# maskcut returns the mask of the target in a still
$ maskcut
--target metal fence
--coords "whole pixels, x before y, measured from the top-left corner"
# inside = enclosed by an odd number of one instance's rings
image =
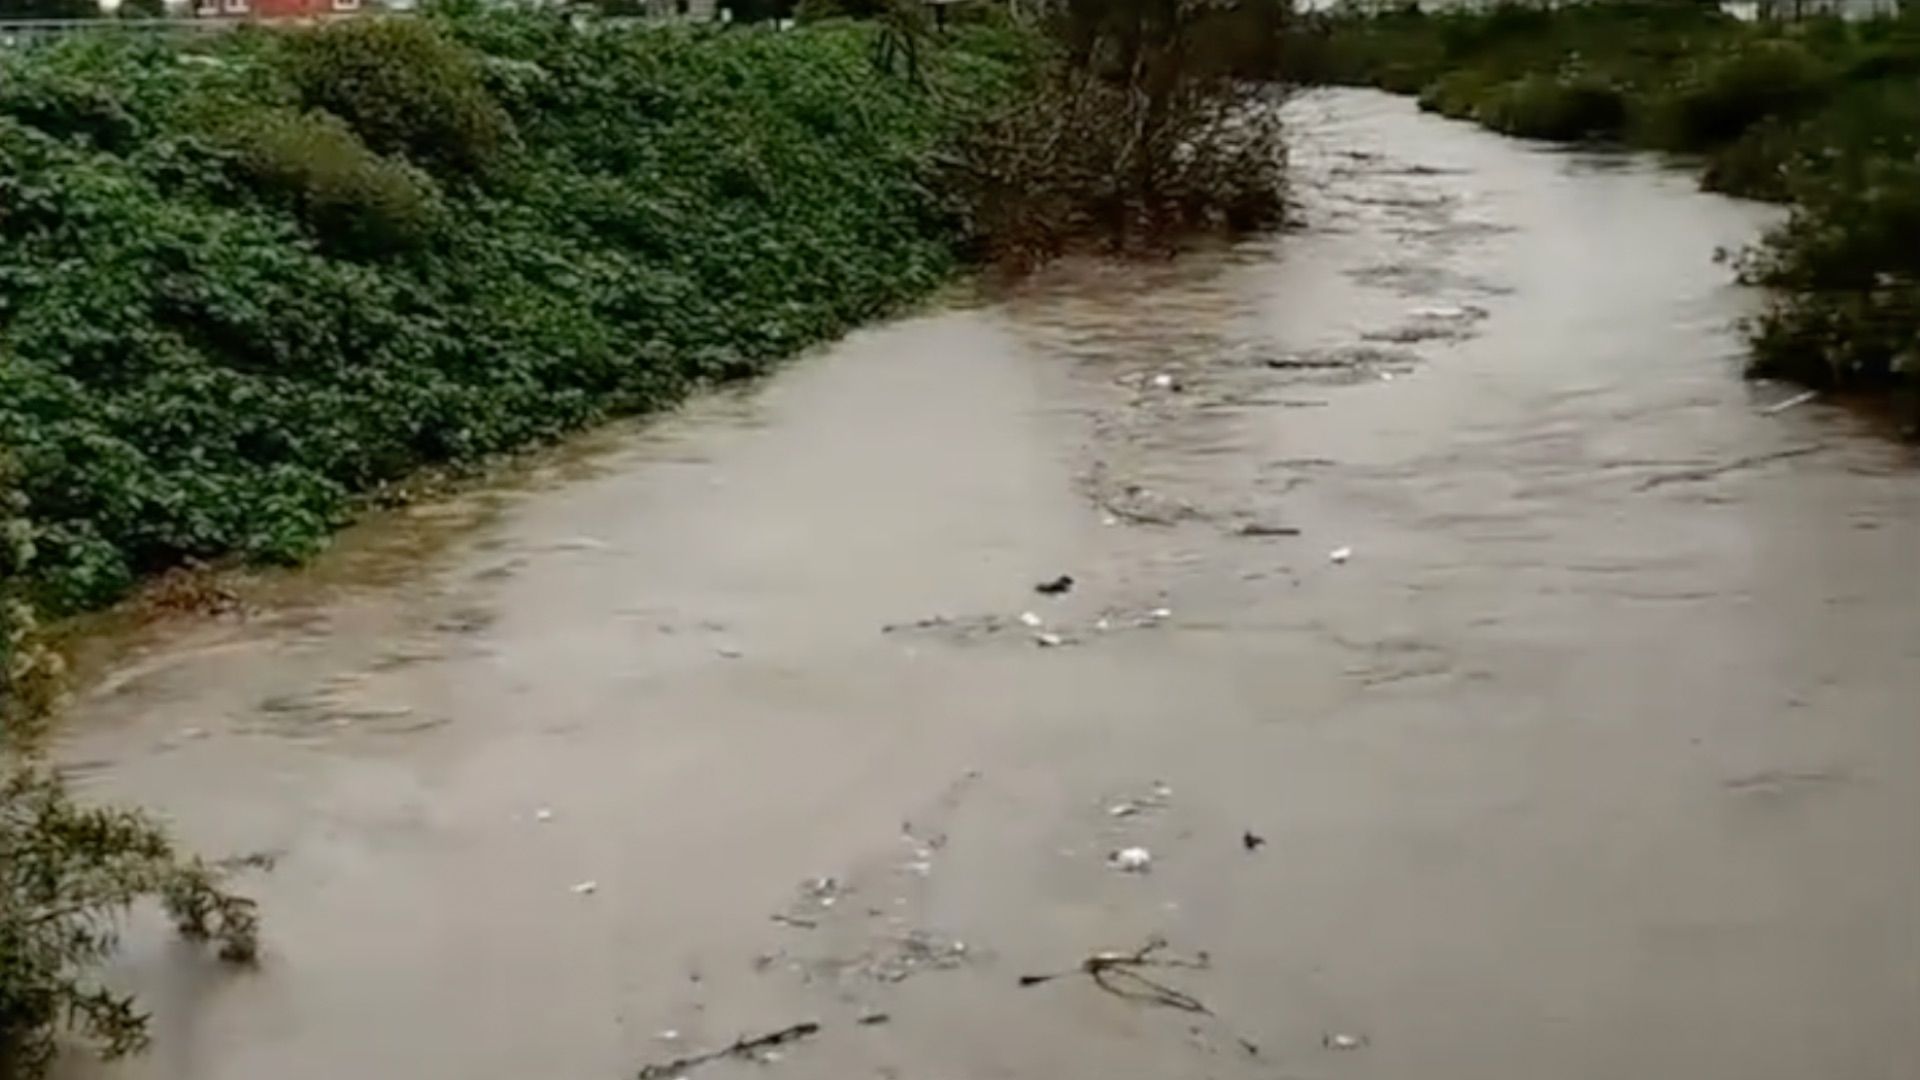
[[[163,34],[218,34],[249,25],[263,25],[263,20],[247,16],[182,16],[154,17],[0,20],[0,47],[18,47],[80,34],[119,34],[140,35]],[[367,13],[341,12],[305,16],[294,22],[312,24],[362,17],[389,17],[405,14],[401,12]]]
[[[390,3],[380,10],[347,10],[294,17],[266,19],[249,15],[183,15],[164,17],[0,20],[0,48],[19,47],[84,34],[182,35],[217,34],[248,26],[275,27],[313,25],[350,19],[412,17],[411,3],[404,8]],[[612,27],[690,20],[711,20],[722,15],[714,0],[649,0],[647,15],[593,17],[592,25]]]

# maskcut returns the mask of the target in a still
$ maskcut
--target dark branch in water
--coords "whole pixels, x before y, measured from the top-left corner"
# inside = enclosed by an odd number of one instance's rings
[[[1160,1005],[1198,1014],[1212,1015],[1211,1010],[1199,999],[1144,974],[1142,968],[1178,968],[1205,970],[1210,967],[1210,957],[1203,952],[1190,959],[1155,955],[1168,944],[1157,936],[1133,953],[1102,952],[1086,958],[1076,969],[1054,973],[1020,976],[1020,987],[1030,987],[1062,979],[1085,975],[1106,992],[1131,1000]]]
[[[702,1065],[728,1057],[749,1058],[760,1052],[790,1042],[809,1037],[820,1032],[820,1023],[809,1021],[800,1023],[772,1032],[752,1037],[742,1036],[727,1047],[645,1066],[637,1073],[637,1080],[665,1080]]]

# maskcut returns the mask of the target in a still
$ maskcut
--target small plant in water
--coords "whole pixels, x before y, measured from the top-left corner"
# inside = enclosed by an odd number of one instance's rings
[[[132,999],[96,983],[93,972],[115,952],[123,919],[137,901],[157,899],[186,936],[215,943],[224,959],[245,964],[255,956],[257,919],[253,901],[223,891],[216,868],[178,853],[162,826],[139,811],[77,804],[55,772],[23,755],[58,698],[59,658],[37,640],[30,607],[18,593],[23,570],[33,553],[29,530],[22,528],[0,468],[0,663],[0,1080],[29,1080],[45,1075],[62,1032],[78,1033],[110,1057],[136,1051],[147,1041],[146,1018]]]
[[[253,902],[221,890],[216,871],[201,861],[179,857],[163,828],[138,811],[77,805],[57,777],[44,768],[15,764],[0,784],[0,873],[6,880],[0,896],[0,1076],[11,1080],[42,1076],[54,1052],[56,1035],[64,1025],[95,1043],[109,1058],[140,1049],[146,1043],[146,1018],[132,999],[94,983],[90,972],[115,952],[121,920],[138,899],[157,898],[187,937],[216,942],[223,959],[249,963],[255,955],[257,922]]]

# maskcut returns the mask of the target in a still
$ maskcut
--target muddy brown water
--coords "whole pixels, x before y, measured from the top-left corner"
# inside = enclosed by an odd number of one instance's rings
[[[810,1018],[824,1029],[766,1062],[715,1061],[700,1077],[1644,1077],[1911,1080],[1920,1068],[1920,500],[1907,454],[1843,411],[1741,381],[1735,320],[1754,303],[1711,258],[1752,238],[1773,212],[1706,194],[1648,157],[1544,150],[1415,113],[1410,102],[1355,91],[1294,102],[1302,224],[1286,235],[1153,265],[1069,262],[1014,291],[861,332],[750,391],[714,397],[660,422],[601,433],[517,485],[367,525],[254,616],[129,639],[83,699],[61,750],[90,791],[154,805],[205,851],[274,853],[278,867],[245,879],[267,915],[262,968],[237,974],[137,922],[115,979],[155,1009],[153,1051],[104,1075],[187,1079],[607,1077]],[[1149,972],[1209,1008],[1201,1015],[1072,979],[1022,989],[1016,980],[1159,937],[1210,966]],[[1148,848],[1150,873],[1110,870],[1111,851]],[[1054,599],[1031,586],[1065,572],[1077,587]]]

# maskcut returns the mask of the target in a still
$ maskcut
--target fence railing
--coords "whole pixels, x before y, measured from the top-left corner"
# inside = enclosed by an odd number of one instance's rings
[[[199,34],[227,32],[247,25],[315,24],[352,18],[403,16],[405,12],[344,12],[312,14],[291,19],[266,20],[245,15],[184,15],[169,17],[109,17],[78,19],[38,19],[0,20],[0,46],[16,46],[81,34]]]

